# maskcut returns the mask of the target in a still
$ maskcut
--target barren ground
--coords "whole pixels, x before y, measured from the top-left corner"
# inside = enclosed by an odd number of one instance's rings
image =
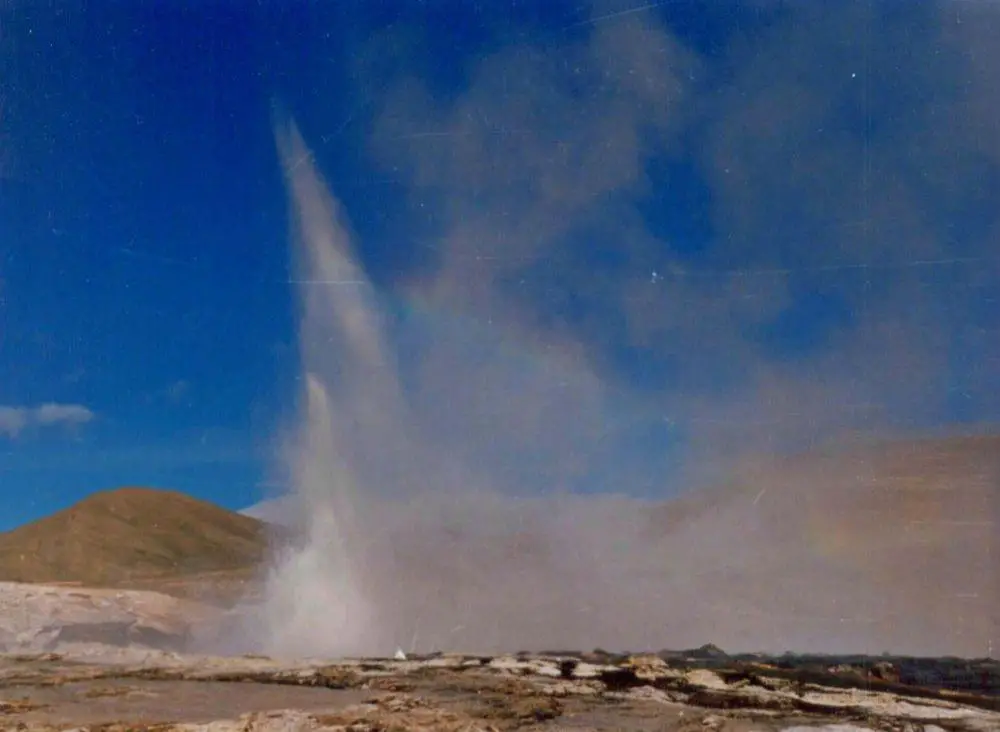
[[[482,657],[443,655],[402,660],[381,659],[285,662],[259,657],[213,658],[105,647],[71,657],[57,654],[11,655],[0,658],[0,725],[4,729],[41,730],[343,730],[621,730],[723,730],[730,732],[790,730],[936,732],[965,730],[1000,731],[1000,700],[996,697],[997,663],[962,664],[981,681],[991,680],[992,689],[952,690],[903,683],[904,664],[861,659],[820,668],[814,660],[739,659],[650,655],[617,657],[601,654],[555,654]],[[941,660],[936,668],[946,671],[957,662]]]

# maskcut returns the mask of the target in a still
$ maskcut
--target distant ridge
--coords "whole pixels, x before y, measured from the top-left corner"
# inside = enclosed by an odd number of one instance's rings
[[[179,492],[139,487],[124,487],[94,494],[62,511],[7,532],[0,533],[0,581],[77,583],[94,586],[110,586],[142,580],[257,568],[266,555],[268,544],[268,526],[257,519],[239,514]]]

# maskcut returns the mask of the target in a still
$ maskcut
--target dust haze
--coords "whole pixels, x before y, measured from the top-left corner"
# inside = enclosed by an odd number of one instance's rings
[[[283,453],[300,539],[277,557],[268,577],[264,622],[267,649],[286,654],[388,654],[395,650],[693,647],[710,641],[732,650],[981,653],[997,629],[992,616],[976,629],[955,619],[955,596],[977,596],[964,615],[995,613],[997,593],[986,554],[1000,470],[990,455],[967,458],[968,475],[939,475],[948,486],[968,488],[978,524],[966,517],[960,546],[923,533],[915,539],[937,562],[913,567],[864,559],[849,544],[880,534],[851,535],[851,495],[878,480],[875,455],[855,463],[830,457],[797,474],[781,457],[868,437],[965,430],[1000,418],[1000,349],[996,318],[1000,279],[1000,151],[997,142],[1000,11],[988,3],[878,4],[760,6],[770,20],[714,49],[692,49],[660,22],[658,13],[600,4],[574,28],[542,38],[513,37],[465,69],[463,92],[446,96],[401,65],[390,72],[371,113],[370,154],[408,186],[404,206],[433,234],[427,260],[376,288],[316,147],[289,112],[275,115],[276,138],[289,192],[303,378],[299,420],[288,432]],[[668,222],[689,213],[690,192],[671,187],[696,178],[705,183],[704,245]],[[377,75],[362,52],[355,72],[361,84]]]

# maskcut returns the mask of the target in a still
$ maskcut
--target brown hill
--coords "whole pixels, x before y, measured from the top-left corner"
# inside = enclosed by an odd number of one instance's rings
[[[32,582],[66,582],[100,586],[132,584],[139,581],[217,572],[247,571],[256,566],[265,555],[268,544],[267,528],[264,523],[178,492],[132,487],[127,487],[94,494],[67,509],[0,535],[0,580]]]

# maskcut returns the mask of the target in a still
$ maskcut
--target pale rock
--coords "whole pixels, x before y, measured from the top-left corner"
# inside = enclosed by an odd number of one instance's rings
[[[704,669],[696,669],[688,672],[685,675],[686,680],[691,684],[714,690],[724,690],[730,688],[722,678],[716,673],[710,670]]]
[[[206,605],[150,591],[131,591],[0,582],[0,652],[31,652],[55,650],[73,646],[84,652],[93,646],[163,648],[181,649],[194,627],[212,621],[220,612]]]

